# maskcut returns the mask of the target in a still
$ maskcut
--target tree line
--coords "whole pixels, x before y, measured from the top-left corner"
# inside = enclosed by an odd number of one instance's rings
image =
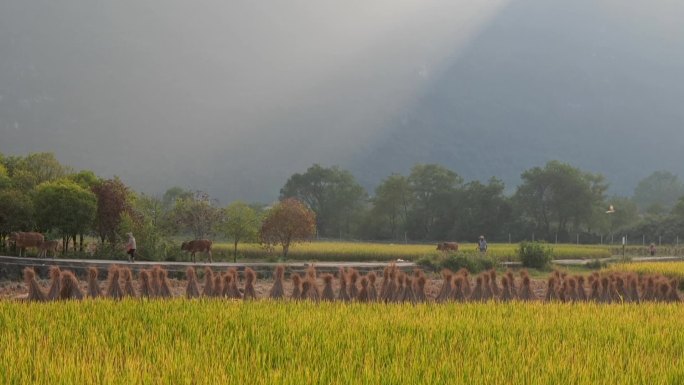
[[[473,241],[481,234],[493,241],[517,241],[531,239],[573,243],[581,234],[581,241],[594,243],[613,234],[628,234],[632,237],[647,235],[651,241],[658,236],[673,237],[684,229],[684,187],[675,175],[662,171],[656,172],[640,182],[632,197],[607,196],[608,185],[602,175],[588,172],[558,161],[524,171],[514,192],[507,192],[504,183],[494,177],[486,181],[466,181],[454,171],[438,164],[416,164],[407,175],[393,174],[383,179],[370,195],[349,172],[336,166],[326,168],[316,163],[303,172],[291,175],[280,190],[279,202],[268,204],[236,201],[224,206],[204,192],[172,187],[161,196],[152,196],[136,192],[117,178],[103,179],[88,170],[76,171],[59,163],[51,153],[38,153],[25,156],[0,156],[0,238],[3,248],[8,234],[14,231],[36,230],[47,234],[49,239],[62,239],[63,252],[84,252],[84,237],[92,236],[99,240],[99,252],[119,253],[116,247],[127,231],[135,232],[143,258],[179,253],[176,239],[180,237],[198,238],[215,237],[232,241],[235,255],[239,241],[260,241],[267,245],[281,245],[285,254],[290,242],[311,236],[323,239],[349,239],[404,242],[444,240]],[[280,205],[292,201],[303,202],[298,209],[304,216],[300,223],[289,225],[291,230],[308,229],[300,234],[281,234],[283,219],[296,214],[283,214]]]

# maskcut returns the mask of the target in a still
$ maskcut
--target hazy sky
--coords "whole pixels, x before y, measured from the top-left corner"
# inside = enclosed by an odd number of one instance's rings
[[[0,3],[0,152],[15,154],[42,151],[55,152],[60,160],[77,168],[90,168],[105,177],[117,174],[136,189],[157,194],[174,185],[206,190],[224,202],[233,199],[264,202],[274,198],[290,173],[303,171],[313,163],[348,165],[364,158],[394,133],[395,125],[433,88],[482,32],[490,28],[504,9],[521,6],[536,10],[542,4],[554,4],[558,17],[592,9],[603,19],[592,23],[607,28],[644,28],[648,33],[681,34],[681,5],[673,0],[649,8],[636,1],[578,1],[578,5],[543,0],[487,0],[241,1],[132,0],[101,2],[86,0],[47,1],[5,0]],[[543,11],[523,13],[532,20],[545,20],[547,29],[538,34],[582,33],[583,23],[558,32]],[[500,23],[522,23],[526,21],[507,18]],[[504,45],[496,49],[504,55],[508,50]],[[653,75],[644,71],[644,83]],[[643,17],[645,27],[635,22]]]
[[[118,174],[138,189],[153,191],[172,185],[206,189],[221,197],[258,198],[273,197],[288,175],[318,161],[325,164],[343,163],[379,135],[384,121],[395,115],[469,38],[504,1],[399,1],[395,0],[351,1],[211,1],[193,2],[170,0],[98,2],[86,1],[41,1],[5,0],[0,5],[0,107],[1,152],[20,154],[35,151],[54,151],[60,159],[77,167],[92,168],[104,175]]]

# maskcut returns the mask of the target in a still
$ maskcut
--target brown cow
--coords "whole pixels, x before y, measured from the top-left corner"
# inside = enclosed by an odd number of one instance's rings
[[[202,252],[207,253],[210,263],[212,263],[212,255],[211,251],[212,245],[212,241],[205,239],[201,239],[199,240],[195,240],[183,242],[181,246],[181,250],[190,252],[191,254],[193,263],[196,263],[195,254],[197,252]]]
[[[44,241],[39,245],[38,246],[38,257],[46,257],[49,251],[52,253],[52,258],[55,258],[58,249],[60,245],[60,242],[56,240],[46,240],[48,241]]]
[[[438,244],[437,245],[437,250],[443,251],[445,252],[454,251],[454,252],[458,251],[459,245],[458,243],[454,242],[442,242]]]
[[[44,241],[44,237],[41,233],[33,232],[12,232],[9,238],[10,242],[14,243],[19,250],[19,256],[22,257],[22,251],[25,257],[26,248],[33,247],[38,248]]]

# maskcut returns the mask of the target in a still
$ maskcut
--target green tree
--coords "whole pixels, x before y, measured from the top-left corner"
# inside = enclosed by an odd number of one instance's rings
[[[0,190],[8,188],[12,186],[12,182],[9,176],[8,172],[6,168],[3,164],[0,163]]]
[[[641,210],[645,210],[650,209],[659,213],[664,213],[670,210],[680,197],[684,195],[684,186],[677,176],[667,171],[657,171],[640,181],[635,189],[633,199]]]
[[[256,240],[261,219],[254,209],[244,202],[238,201],[233,202],[224,209],[223,217],[224,219],[220,226],[221,231],[234,243],[234,263],[237,259],[237,251],[238,243],[242,241],[247,241]]]
[[[34,225],[34,213],[33,202],[29,196],[16,189],[2,189],[0,193],[0,246],[4,247],[6,238],[9,233],[16,231],[25,231],[33,229]]]
[[[68,242],[72,238],[76,249],[76,235],[85,233],[91,228],[97,207],[97,199],[93,193],[68,180],[61,180],[52,182],[45,182],[37,187],[34,200],[36,220],[39,228],[58,232],[62,236],[64,251],[68,251]]]
[[[292,244],[310,239],[315,233],[316,222],[315,213],[300,201],[294,198],[286,198],[267,211],[259,232],[259,239],[262,244],[271,245],[282,245],[283,258],[287,258],[288,251]]]
[[[533,223],[538,235],[550,240],[554,231],[560,237],[567,237],[569,226],[573,224],[576,229],[583,225],[589,224],[597,206],[605,206],[604,195],[607,187],[602,176],[584,172],[567,164],[556,161],[550,161],[542,168],[538,167],[525,171],[522,175],[522,183],[517,189],[514,199],[519,208],[521,213]]]
[[[444,237],[448,230],[445,226],[451,227],[453,223],[453,214],[463,180],[458,174],[439,165],[433,164],[417,164],[412,169],[407,181],[411,188],[413,205],[410,214],[411,229],[412,236],[422,239]],[[440,226],[435,225],[440,222]]]
[[[453,238],[469,239],[474,240],[480,235],[486,235],[488,239],[505,238],[505,230],[511,218],[512,212],[510,200],[504,194],[505,186],[503,182],[492,177],[486,185],[478,181],[469,182],[464,186],[460,201]]]
[[[172,187],[167,190],[164,194],[162,198],[162,203],[166,209],[172,209],[178,199],[190,199],[193,197],[194,193],[191,191],[186,190],[180,187]]]
[[[52,153],[37,153],[30,154],[23,158],[8,159],[7,163],[11,165],[8,170],[15,186],[24,191],[30,190],[42,183],[59,179],[65,177],[70,171],[69,167],[62,166]]]
[[[398,239],[405,226],[409,211],[413,201],[413,196],[408,179],[404,176],[396,174],[392,174],[381,182],[375,189],[375,195],[371,200],[372,204],[372,208],[370,213],[377,221],[376,227],[380,230],[386,229],[389,233],[381,236],[393,239]],[[376,234],[381,234],[381,231],[377,231]]]
[[[192,233],[196,240],[208,237],[216,226],[222,219],[222,212],[206,192],[197,191],[192,197],[186,198],[180,198],[176,200],[171,215],[175,223],[181,231],[186,231]]]
[[[290,177],[280,192],[280,199],[296,198],[305,203],[316,213],[318,233],[323,236],[335,236],[352,233],[352,228],[360,218],[360,214],[365,207],[367,195],[364,189],[358,183],[350,172],[340,169],[336,166],[327,168],[314,164],[303,174],[296,173]]]
[[[169,212],[164,205],[162,199],[154,196],[143,194],[139,194],[130,199],[130,210],[122,214],[122,220],[118,232],[119,236],[124,240],[127,232],[133,232],[137,242],[137,248],[136,253],[141,260],[156,260],[164,257],[168,260],[176,260],[182,253],[177,245],[168,237],[170,228],[167,223],[168,221]]]
[[[684,196],[683,196],[678,199],[678,200],[671,212],[671,215],[679,219],[684,220]]]
[[[95,186],[101,182],[100,178],[96,176],[94,172],[89,170],[82,170],[82,171],[68,175],[66,178],[74,182],[80,186],[85,189],[90,190]]]

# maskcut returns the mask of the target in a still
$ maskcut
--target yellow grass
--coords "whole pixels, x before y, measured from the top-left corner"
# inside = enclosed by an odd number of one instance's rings
[[[435,255],[439,253],[436,249],[436,244],[388,244],[353,242],[307,242],[291,247],[288,258],[294,260],[345,261],[385,261],[397,259],[416,260],[426,256]],[[555,259],[590,259],[610,257],[610,252],[607,246],[595,246],[561,244],[552,246]],[[281,248],[277,247],[270,253],[262,246],[258,244],[238,244],[238,254],[245,258],[256,259],[281,256]],[[489,244],[488,255],[499,260],[517,260],[518,244],[502,244]],[[234,245],[227,243],[218,243],[213,247],[217,252],[225,256],[232,255]],[[477,254],[477,244],[460,244],[459,253]]]
[[[684,306],[677,304],[614,305],[525,303],[497,304],[403,305],[321,304],[261,301],[248,303],[213,300],[190,301],[179,299],[167,301],[93,301],[39,304],[0,302],[0,383],[7,384],[356,384],[680,384],[684,376]]]
[[[614,264],[609,267],[609,271],[622,271],[635,272],[639,274],[658,274],[674,278],[684,278],[684,261],[672,261],[670,262],[645,262],[623,263]]]

